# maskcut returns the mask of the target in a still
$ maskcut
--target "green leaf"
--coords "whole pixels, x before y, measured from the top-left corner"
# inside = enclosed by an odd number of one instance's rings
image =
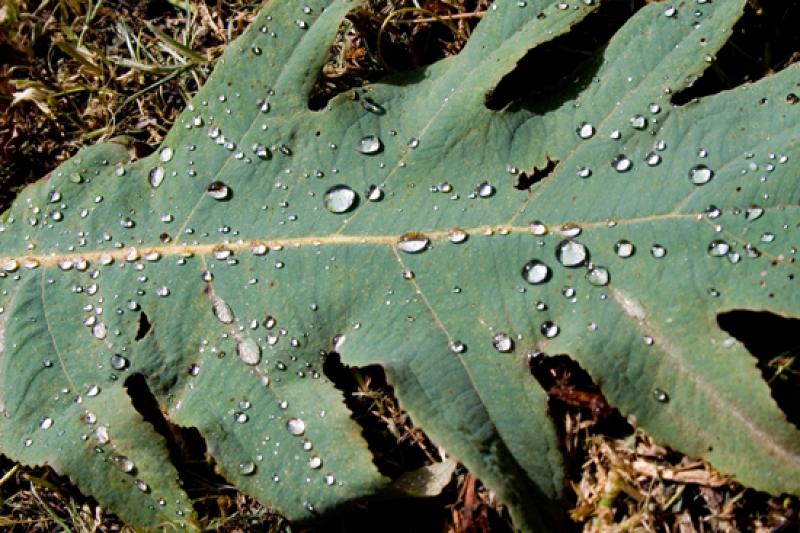
[[[537,352],[569,354],[588,370],[610,401],[660,440],[762,491],[800,494],[800,436],[774,402],[747,349],[717,326],[717,314],[743,308],[797,317],[800,306],[796,289],[798,109],[786,95],[797,87],[797,65],[752,84],[676,107],[669,99],[702,73],[740,15],[745,0],[708,3],[650,3],[628,21],[605,48],[555,89],[494,112],[485,106],[487,96],[529,50],[559,37],[596,8],[595,2],[501,2],[487,14],[460,55],[333,99],[323,111],[309,110],[307,100],[340,23],[354,2],[271,2],[244,36],[229,47],[221,64],[167,137],[160,152],[129,164],[123,146],[93,146],[20,195],[0,231],[0,429],[2,452],[28,464],[50,464],[132,524],[151,529],[164,522],[193,524],[192,506],[178,484],[163,440],[132,406],[123,384],[130,374],[143,375],[166,417],[175,425],[197,427],[228,481],[295,520],[309,519],[343,503],[396,490],[380,473],[339,392],[322,372],[328,352],[337,351],[346,365],[381,365],[413,422],[495,491],[520,529],[558,529],[564,481],[557,434],[547,414],[547,397],[529,373],[527,358]],[[557,161],[553,172],[527,190],[516,189],[518,168],[529,173]],[[620,240],[632,243],[632,255],[617,251]],[[377,202],[367,192],[373,184],[383,191]]]

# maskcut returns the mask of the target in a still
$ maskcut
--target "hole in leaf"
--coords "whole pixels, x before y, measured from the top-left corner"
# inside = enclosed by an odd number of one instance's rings
[[[352,417],[363,429],[362,433],[373,456],[373,462],[381,473],[393,479],[404,473],[429,465],[436,461],[438,456],[436,448],[419,428],[414,427],[408,414],[400,408],[391,386],[387,383],[385,373],[382,367],[376,365],[360,368],[345,366],[336,352],[330,352],[323,363],[323,372],[344,395],[345,403],[352,413]]]
[[[755,81],[784,68],[800,59],[800,34],[797,30],[797,22],[800,18],[800,2],[781,0],[760,0],[748,2],[744,14],[734,27],[731,37],[725,45],[718,51],[716,58],[707,70],[689,87],[673,95],[671,100],[674,105],[683,105],[696,99],[715,94],[738,86],[746,82]],[[787,101],[791,103],[792,98],[787,95]]]
[[[575,25],[570,31],[529,51],[517,64],[514,70],[504,76],[492,91],[485,96],[485,104],[487,108],[496,111],[504,109],[511,103],[530,98],[540,100],[543,95],[550,95],[560,103],[571,97],[584,87],[576,87],[572,80],[573,74],[589,63],[593,62],[598,52],[602,50],[613,35],[632,15],[646,3],[641,0],[633,0],[629,2],[605,2],[594,12]],[[582,76],[581,84],[588,84],[592,76]],[[565,91],[564,83],[569,83],[571,87]]]
[[[151,324],[145,312],[141,312],[139,315],[139,319],[137,331],[134,340],[139,341],[145,337],[151,328]]]
[[[630,434],[633,429],[617,410],[609,405],[599,388],[593,381],[590,375],[572,358],[564,354],[552,356],[539,352],[529,360],[531,373],[548,394],[550,411],[554,421],[559,422],[567,411],[579,412],[583,418],[588,417],[594,421],[595,431],[617,438]]]
[[[156,432],[164,438],[171,462],[177,471],[181,486],[193,501],[193,505],[200,516],[211,518],[220,516],[220,505],[210,494],[235,498],[236,492],[231,483],[217,473],[214,460],[208,455],[206,442],[197,429],[192,427],[181,427],[170,422],[161,409],[144,376],[137,373],[127,377],[124,384],[133,406],[146,422],[150,423]]]
[[[800,319],[788,318],[765,311],[760,312],[741,310],[736,310],[717,315],[717,320],[719,327],[741,342],[745,347],[757,360],[758,367],[771,390],[772,395],[778,405],[784,412],[791,423],[800,428],[800,403],[797,399],[800,395],[800,338],[796,335],[800,328]]]
[[[486,10],[485,0],[467,0],[452,4],[444,2],[423,2],[421,10],[416,0],[397,0],[390,2],[370,2],[350,12],[340,27],[330,51],[328,60],[321,70],[316,83],[310,93],[308,105],[311,110],[322,110],[331,98],[343,92],[375,82],[387,75],[411,71],[431,64],[443,58],[457,54],[465,45],[472,30],[479,21],[478,17],[468,17],[446,22],[436,18]]]
[[[535,167],[534,168],[530,175],[523,171],[519,174],[517,183],[515,184],[515,188],[519,190],[527,190],[534,184],[542,180],[551,174],[556,167],[559,161],[550,159],[548,156],[547,161],[543,168],[540,169]]]

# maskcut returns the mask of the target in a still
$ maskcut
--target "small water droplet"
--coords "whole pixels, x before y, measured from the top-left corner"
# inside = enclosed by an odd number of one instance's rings
[[[112,454],[109,458],[116,468],[125,473],[131,473],[135,470],[135,465],[133,461],[126,456],[117,454]]]
[[[464,353],[466,349],[466,347],[463,342],[459,341],[453,341],[449,346],[450,351],[454,353],[459,354]]]
[[[111,356],[110,361],[111,366],[116,370],[121,370],[126,369],[129,363],[128,359],[120,354],[115,354]]]
[[[239,474],[246,476],[253,475],[256,470],[256,464],[251,461],[244,461],[239,464]]]
[[[617,255],[622,258],[628,258],[632,256],[635,251],[635,247],[630,241],[622,239],[617,242],[614,246],[614,249]]]
[[[45,417],[41,419],[39,426],[42,429],[49,429],[53,424],[53,419],[49,417]]]
[[[761,217],[764,213],[764,209],[760,207],[756,206],[751,206],[745,210],[745,216],[747,221],[752,221],[756,220]]]
[[[544,235],[548,233],[548,228],[545,224],[537,220],[535,220],[530,223],[530,231],[533,235],[540,236]]]
[[[322,459],[318,456],[313,456],[309,459],[308,464],[308,466],[313,469],[317,469],[321,468],[323,463]]]
[[[160,160],[165,163],[170,161],[173,157],[174,153],[173,149],[170,147],[163,147],[160,152],[159,155]]]
[[[213,296],[212,303],[212,311],[215,317],[221,322],[225,324],[229,324],[233,322],[234,318],[234,315],[229,305],[219,297]]]
[[[661,389],[657,388],[653,390],[653,398],[657,401],[661,403],[665,403],[669,401],[669,397],[667,393]]]
[[[475,192],[478,196],[482,198],[486,198],[491,196],[495,194],[495,189],[493,185],[485,181],[478,185]]]
[[[587,270],[585,276],[587,280],[591,285],[598,286],[604,286],[608,284],[610,280],[610,275],[608,269],[604,267],[591,265]]]
[[[667,251],[665,247],[659,244],[652,244],[650,251],[652,256],[658,259],[662,258],[666,255]]]
[[[633,128],[639,130],[645,129],[648,123],[647,118],[641,115],[636,115],[630,118],[630,123]]]
[[[660,163],[662,159],[660,155],[654,151],[648,153],[645,158],[645,160],[648,166],[656,166]]]
[[[150,488],[148,484],[142,480],[138,479],[136,479],[133,483],[136,488],[140,491],[144,493],[148,493],[150,490]]]

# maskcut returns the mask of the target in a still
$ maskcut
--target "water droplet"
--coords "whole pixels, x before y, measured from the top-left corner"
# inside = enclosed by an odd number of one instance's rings
[[[635,251],[635,247],[630,241],[622,239],[617,242],[614,246],[614,249],[617,255],[622,258],[628,258],[632,256]]]
[[[495,189],[493,185],[488,182],[481,182],[476,189],[477,195],[482,198],[486,198],[491,196],[495,193]]]
[[[129,363],[128,359],[120,354],[115,354],[111,356],[110,361],[111,366],[116,370],[121,370],[126,369]]]
[[[689,170],[689,178],[692,183],[696,185],[703,185],[707,183],[712,179],[714,175],[713,171],[704,165],[696,165]]]
[[[659,244],[652,244],[650,251],[652,256],[658,259],[662,258],[666,255],[667,251],[665,247]]]
[[[234,318],[234,315],[229,305],[219,297],[213,296],[212,303],[212,310],[215,317],[221,322],[225,324],[229,324],[233,322]]]
[[[403,252],[412,254],[416,253],[420,253],[424,251],[428,248],[430,241],[427,236],[417,232],[410,232],[401,236],[398,242],[397,247]]]
[[[308,466],[313,469],[317,469],[321,468],[323,463],[322,459],[318,456],[314,456],[310,458],[308,462]]]
[[[419,145],[420,141],[416,138],[410,138],[408,142],[408,146],[413,149],[416,149]]]
[[[53,424],[53,419],[49,417],[45,417],[41,419],[39,426],[42,429],[49,429]]]
[[[584,122],[577,128],[577,132],[578,136],[582,139],[588,139],[592,137],[595,133],[595,129],[593,125],[589,123]]]
[[[358,196],[354,190],[345,185],[339,184],[331,187],[325,192],[324,199],[324,204],[327,210],[332,213],[339,214],[347,212],[353,208],[357,204]]]
[[[173,158],[174,152],[172,148],[170,147],[163,147],[160,152],[159,157],[162,162],[168,162]]]
[[[657,401],[661,403],[665,403],[669,401],[669,397],[667,393],[661,389],[657,388],[653,390],[653,398]]]
[[[267,160],[271,158],[271,153],[269,149],[263,144],[255,144],[253,147],[253,152],[258,158],[263,160]]]
[[[135,465],[133,461],[124,455],[112,454],[109,458],[116,468],[125,473],[130,473],[134,471]]]
[[[160,166],[156,166],[150,170],[149,175],[149,181],[150,185],[154,188],[158,188],[164,180],[165,174],[165,169]]]
[[[622,154],[618,154],[612,159],[611,164],[612,168],[619,172],[625,172],[629,170],[632,166],[631,160]]]
[[[726,242],[722,240],[714,240],[709,243],[708,248],[707,248],[709,255],[716,257],[721,257],[726,255],[730,250],[730,245]]]
[[[216,200],[226,200],[230,195],[230,188],[224,183],[220,181],[214,181],[209,184],[207,188],[207,192],[209,196]]]
[[[608,269],[604,267],[600,266],[590,266],[587,270],[585,276],[587,280],[591,285],[598,286],[604,286],[608,284],[610,280],[610,275]]]
[[[512,351],[514,347],[514,342],[510,335],[506,333],[498,332],[493,337],[493,344],[495,348],[498,352],[505,353]]]
[[[383,191],[381,187],[373,184],[368,187],[367,192],[367,199],[372,202],[380,201],[383,197]]]
[[[100,387],[98,385],[94,384],[90,386],[89,386],[86,391],[86,396],[89,397],[96,397],[101,391]]]
[[[466,347],[463,342],[459,341],[453,341],[449,346],[450,351],[457,354],[460,354],[466,351]]]
[[[761,217],[764,213],[764,209],[760,207],[756,206],[751,206],[745,210],[745,216],[747,221],[752,221],[756,220]]]
[[[245,364],[253,366],[259,364],[261,357],[261,348],[255,341],[250,338],[242,338],[237,344],[237,352],[240,358]]]
[[[150,488],[148,484],[142,480],[138,479],[136,479],[133,483],[135,487],[139,490],[144,493],[148,493],[150,490]]]
[[[576,237],[581,234],[582,228],[578,225],[574,223],[569,222],[562,225],[559,232],[563,237],[572,238]]]
[[[358,142],[357,149],[361,153],[369,155],[375,154],[381,151],[382,147],[382,142],[377,136],[369,135],[364,137]]]
[[[551,270],[546,264],[536,259],[532,259],[523,266],[522,273],[523,279],[531,284],[540,284],[548,280],[551,275]]]
[[[570,267],[576,267],[584,264],[588,257],[588,251],[584,245],[578,241],[574,240],[562,240],[558,245],[556,249],[556,257],[563,266]]]
[[[298,418],[292,418],[287,421],[286,427],[289,433],[295,436],[300,436],[304,434],[305,430],[305,425],[304,421]]]
[[[775,234],[771,232],[766,232],[761,235],[760,241],[765,243],[769,243],[774,241],[775,239]]]
[[[448,238],[449,242],[453,243],[458,244],[462,243],[466,241],[468,237],[468,233],[460,227],[454,227],[448,231]]]
[[[588,167],[583,166],[578,169],[577,173],[578,177],[583,178],[587,178],[591,176],[592,172],[590,168]]]
[[[246,461],[239,464],[239,474],[246,476],[253,475],[256,470],[256,464],[251,461]]]
[[[559,334],[560,330],[559,326],[555,323],[551,321],[546,321],[541,324],[540,329],[541,333],[547,338],[554,338]]]
[[[630,118],[630,123],[633,128],[639,130],[646,128],[648,122],[646,117],[640,115],[636,115]]]
[[[656,166],[660,163],[662,159],[660,155],[654,151],[648,153],[645,158],[645,160],[648,166]]]
[[[170,294],[170,290],[167,286],[162,286],[157,289],[157,295],[161,297],[168,297]]]
[[[535,220],[530,223],[530,231],[533,235],[540,236],[547,234],[548,230],[546,225],[540,221]]]

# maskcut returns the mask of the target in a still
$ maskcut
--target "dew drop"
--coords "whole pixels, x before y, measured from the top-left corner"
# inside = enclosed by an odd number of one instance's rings
[[[612,168],[619,172],[625,172],[629,170],[632,166],[631,160],[622,154],[618,154],[612,159],[611,164]]]
[[[460,341],[453,341],[449,346],[450,351],[453,353],[460,354],[465,352],[466,351],[466,347],[464,343]]]
[[[259,364],[261,357],[261,348],[255,341],[250,338],[242,338],[237,344],[237,352],[240,358],[245,364],[253,366]]]
[[[584,245],[577,240],[563,240],[557,245],[556,252],[556,258],[563,266],[570,267],[576,267],[584,264],[588,257],[588,251]]]
[[[551,275],[551,270],[546,264],[536,259],[532,259],[525,264],[522,269],[522,275],[524,280],[531,284],[540,284],[548,280]]]
[[[251,461],[246,461],[239,464],[239,474],[246,476],[253,475],[256,470],[256,464]]]
[[[173,157],[174,153],[173,149],[170,147],[165,147],[160,150],[159,156],[160,160],[165,163],[170,161]]]
[[[669,396],[664,390],[657,388],[653,390],[653,398],[657,401],[661,403],[665,403],[669,401]]]
[[[696,165],[689,170],[689,178],[692,183],[696,185],[703,185],[707,183],[712,179],[714,175],[713,171],[704,165]]]
[[[647,118],[641,115],[636,115],[630,118],[630,123],[633,128],[638,130],[642,130],[646,127],[648,123]]]
[[[42,429],[49,429],[53,424],[53,419],[49,417],[45,417],[41,419],[39,426]]]
[[[590,266],[587,270],[585,276],[587,280],[591,285],[596,286],[604,286],[608,284],[610,280],[609,272],[607,268],[600,266]]]
[[[752,221],[756,220],[761,217],[764,213],[764,209],[760,207],[756,206],[751,206],[745,210],[745,217],[747,221]]]
[[[226,200],[230,195],[230,188],[224,183],[220,181],[213,181],[208,185],[207,190],[208,195],[212,198],[219,201]]]
[[[314,456],[309,459],[308,464],[309,467],[316,470],[317,469],[321,468],[323,463],[322,459],[318,456]]]
[[[218,297],[214,296],[212,302],[212,310],[215,317],[221,322],[225,324],[229,324],[233,322],[234,318],[234,315],[229,305],[225,301]]]
[[[645,160],[648,166],[657,166],[662,161],[661,155],[653,151],[646,154]]]
[[[149,175],[149,181],[150,185],[154,188],[158,188],[164,180],[165,174],[165,169],[160,166],[156,166],[150,170]]]
[[[721,257],[726,255],[730,250],[730,245],[726,242],[722,240],[714,240],[709,243],[707,250],[708,250],[708,254],[714,257]]]
[[[304,434],[305,430],[305,425],[304,421],[298,418],[292,418],[287,421],[286,427],[288,432],[292,435],[296,436],[300,436]]]
[[[112,454],[110,457],[111,462],[118,469],[122,472],[127,473],[131,473],[135,469],[135,465],[133,461],[126,456],[116,454]]]
[[[632,256],[635,251],[635,247],[630,241],[622,239],[617,242],[614,246],[615,253],[622,258],[628,258]]]
[[[331,187],[325,192],[324,199],[324,205],[327,210],[332,213],[337,214],[348,212],[357,204],[358,196],[354,190],[345,185],[339,184]]]
[[[380,201],[383,197],[383,191],[381,187],[373,184],[368,187],[367,192],[367,197],[368,201],[373,202]]]
[[[120,354],[115,354],[111,356],[110,361],[111,366],[116,370],[121,370],[126,369],[129,363],[128,359]]]
[[[540,236],[544,235],[548,233],[548,229],[546,225],[540,221],[535,220],[530,223],[530,231],[533,235]]]
[[[540,329],[541,333],[547,338],[554,338],[559,334],[560,330],[559,326],[555,323],[551,321],[546,321],[541,324]]]
[[[481,182],[476,189],[477,195],[482,198],[486,198],[491,196],[495,194],[495,189],[493,185],[488,182]]]
[[[499,352],[503,353],[507,353],[513,350],[514,346],[514,342],[510,335],[506,333],[498,332],[493,337],[493,345],[495,349]]]
[[[360,139],[357,146],[358,151],[364,154],[370,155],[375,154],[381,151],[382,147],[382,142],[377,136],[373,135],[369,135]]]
[[[136,479],[133,483],[136,488],[140,491],[144,493],[148,493],[150,490],[150,488],[148,484],[142,480],[138,479]]]
[[[665,247],[659,244],[653,244],[651,247],[650,252],[653,257],[658,259],[662,258],[666,255],[667,251]]]
[[[427,236],[417,232],[410,232],[401,236],[398,242],[397,247],[403,252],[412,254],[424,252],[430,246],[430,241]]]
[[[448,238],[449,242],[453,243],[458,244],[462,243],[466,241],[468,237],[468,233],[460,227],[454,227],[448,231]]]
[[[577,131],[578,136],[582,139],[588,139],[592,137],[595,133],[595,129],[593,125],[589,123],[585,122],[578,126]]]

